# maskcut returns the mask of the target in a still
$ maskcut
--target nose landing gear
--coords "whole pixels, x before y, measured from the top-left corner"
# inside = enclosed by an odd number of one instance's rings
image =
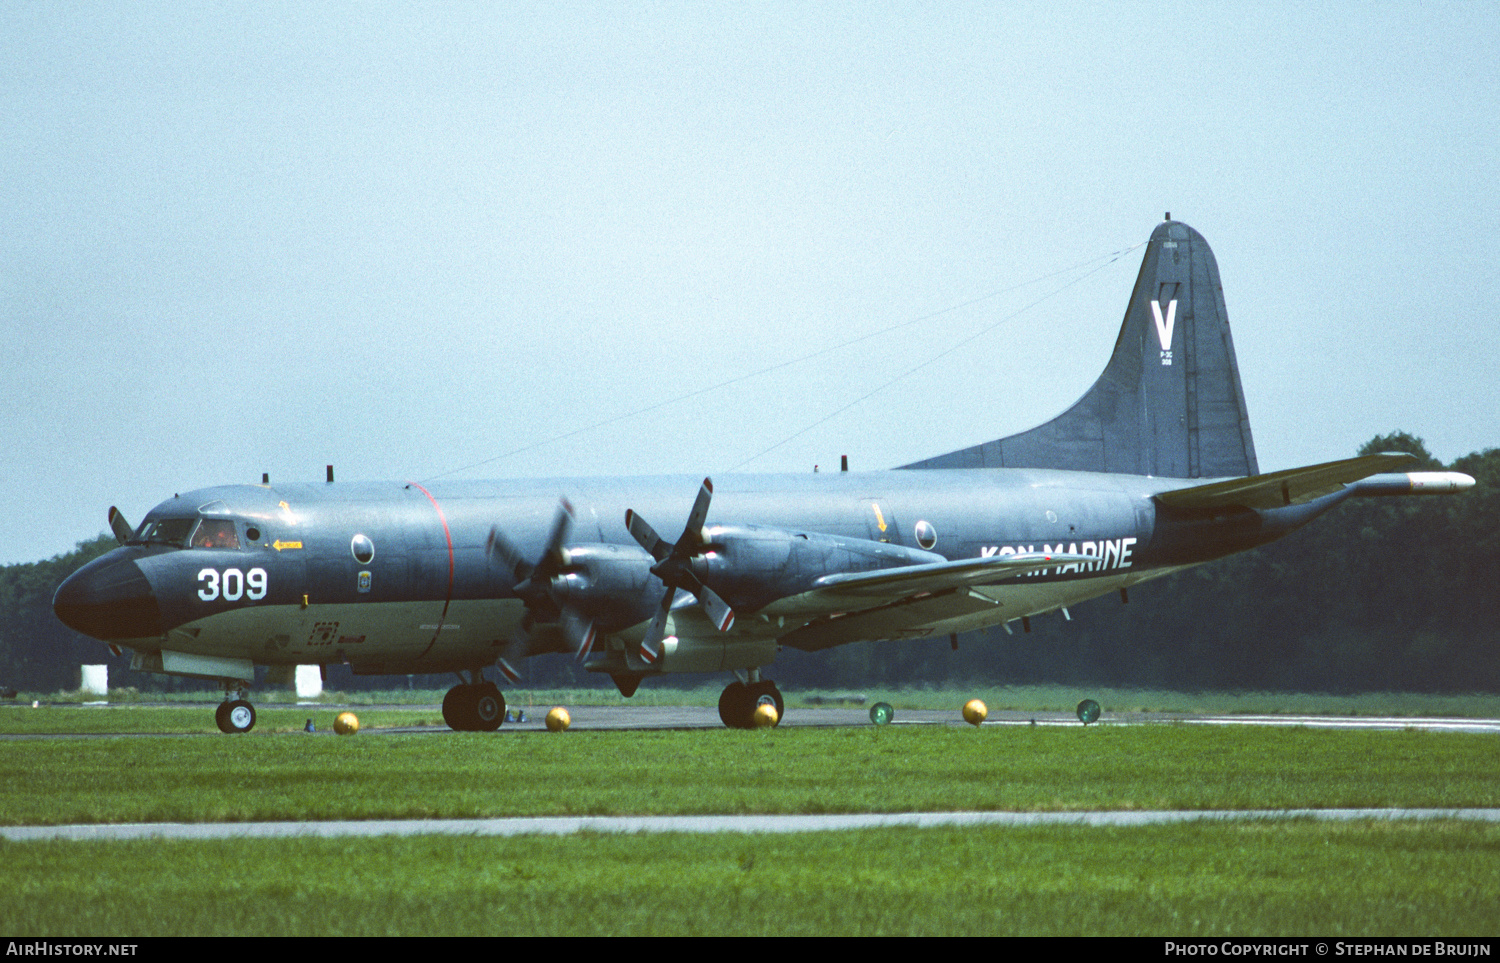
[[[254,727],[256,720],[256,713],[252,704],[243,698],[227,699],[228,693],[226,693],[226,701],[220,704],[216,710],[215,720],[220,731],[227,734],[248,732]]]

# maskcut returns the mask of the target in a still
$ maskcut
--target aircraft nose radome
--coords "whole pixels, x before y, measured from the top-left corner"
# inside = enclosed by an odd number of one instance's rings
[[[63,623],[84,634],[103,640],[143,638],[162,635],[160,610],[150,584],[133,558],[112,552],[84,566],[64,581],[57,590],[53,604],[54,612]]]

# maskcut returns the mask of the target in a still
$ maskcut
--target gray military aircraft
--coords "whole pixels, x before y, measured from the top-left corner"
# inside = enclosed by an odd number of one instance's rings
[[[121,546],[79,569],[55,593],[54,612],[69,627],[133,653],[133,669],[215,680],[226,692],[216,718],[223,732],[248,732],[256,718],[246,694],[262,664],[269,682],[288,681],[296,665],[345,663],[360,674],[456,673],[442,712],[454,730],[495,730],[505,718],[505,700],[488,668],[514,681],[518,661],[537,654],[570,652],[631,696],[644,678],[665,673],[733,672],[718,706],[725,725],[749,728],[759,702],[783,709],[781,693],[762,673],[782,646],[814,651],[857,641],[950,635],[1031,618],[1279,538],[1350,497],[1455,492],[1474,480],[1453,472],[1398,472],[1413,456],[1387,453],[1259,474],[1215,258],[1201,234],[1168,218],[1151,236],[1111,359],[1098,382],[1069,410],[1033,430],[882,472],[736,476],[718,479],[646,478],[354,483],[291,484],[233,485],[182,493],[156,506],[134,530],[113,508],[108,520]],[[646,519],[668,527],[669,542]]]

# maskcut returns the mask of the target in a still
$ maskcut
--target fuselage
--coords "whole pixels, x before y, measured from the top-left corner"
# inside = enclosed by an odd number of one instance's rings
[[[496,531],[528,558],[541,554],[562,496],[574,509],[567,547],[581,558],[600,551],[631,563],[645,608],[620,597],[607,632],[628,638],[649,615],[649,599],[664,591],[624,524],[627,508],[674,532],[689,511],[697,481],[679,477],[413,483],[338,483],[216,487],[181,494],[153,508],[128,543],[84,567],[58,589],[58,616],[82,632],[138,650],[239,659],[267,665],[348,663],[362,673],[441,671],[491,664],[502,654],[526,612],[511,572],[493,557]],[[722,651],[667,658],[657,671],[697,671],[769,662],[778,641],[811,649],[866,638],[947,634],[1050,611],[1277,537],[1327,508],[1337,497],[1280,511],[1238,512],[1210,517],[1170,517],[1152,496],[1187,483],[1181,480],[1052,470],[983,469],[722,477],[705,526],[750,526],[792,543],[811,535],[868,557],[868,568],[1011,554],[1063,553],[1097,558],[1009,580],[1005,594],[947,599],[927,618],[869,629],[852,620],[834,630],[800,617],[795,604],[757,596],[726,571],[720,581],[741,618],[721,640]],[[803,554],[781,559],[773,575],[793,591],[825,574]]]

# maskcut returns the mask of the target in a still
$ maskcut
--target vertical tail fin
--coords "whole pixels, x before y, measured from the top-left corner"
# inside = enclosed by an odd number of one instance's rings
[[[1029,431],[903,466],[910,469],[990,467],[1046,468],[1184,478],[1237,477],[1259,473],[1216,261],[1204,237],[1184,223],[1166,221],[1152,233],[1112,357],[1100,378],[1080,400],[1060,416]]]

